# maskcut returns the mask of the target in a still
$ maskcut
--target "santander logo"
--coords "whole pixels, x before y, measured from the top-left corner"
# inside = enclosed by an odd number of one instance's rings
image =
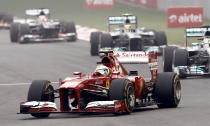
[[[197,15],[193,14],[189,14],[185,13],[182,15],[178,16],[174,14],[170,16],[169,15],[169,19],[170,23],[173,23],[177,21],[180,23],[191,23],[189,22],[195,23],[199,23],[203,22],[202,15],[200,14]]]

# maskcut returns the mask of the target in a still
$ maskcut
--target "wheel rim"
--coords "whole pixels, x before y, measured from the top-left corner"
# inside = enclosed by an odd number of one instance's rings
[[[175,103],[178,104],[181,98],[181,85],[179,81],[176,81],[174,84],[174,95]]]
[[[134,109],[133,108],[135,104],[135,96],[134,91],[132,86],[129,86],[127,91],[127,95],[128,103],[130,109]]]
[[[162,66],[163,64],[163,73],[165,70],[165,66],[164,68],[165,60],[165,49],[163,49],[162,62],[163,60]]]
[[[48,101],[54,102],[54,98],[53,89],[52,87],[48,87],[46,90],[45,95],[45,100]]]

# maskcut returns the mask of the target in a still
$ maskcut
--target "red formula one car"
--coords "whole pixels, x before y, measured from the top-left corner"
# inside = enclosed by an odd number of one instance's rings
[[[146,53],[144,52],[118,52],[114,54],[110,53],[102,58],[100,63],[98,62],[99,65],[93,73],[90,73],[83,77],[81,72],[74,72],[75,77],[68,77],[65,79],[59,81],[59,88],[55,91],[50,81],[44,80],[37,80],[33,81],[29,89],[28,93],[28,97],[27,101],[20,104],[20,114],[30,114],[35,117],[41,118],[42,117],[48,117],[50,113],[63,113],[98,112],[112,112],[117,114],[126,113],[131,113],[135,108],[139,107],[143,107],[156,104],[160,108],[166,108],[177,107],[180,101],[181,97],[181,86],[178,75],[172,72],[160,73],[157,72],[157,54],[153,52]],[[133,71],[127,72],[123,65],[124,63],[129,64],[134,64],[138,63],[143,64],[147,63],[151,73],[151,77],[149,80],[145,80],[142,76],[138,76],[137,71]],[[55,98],[60,98],[60,106],[58,111],[55,101],[54,103]],[[55,97],[56,92],[60,97]]]

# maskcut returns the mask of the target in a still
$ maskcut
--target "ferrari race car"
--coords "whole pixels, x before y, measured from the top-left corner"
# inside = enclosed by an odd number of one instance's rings
[[[10,36],[11,42],[17,42],[21,43],[34,42],[53,41],[65,40],[68,41],[74,41],[77,39],[77,35],[75,25],[73,22],[56,21],[51,19],[50,18],[50,13],[49,9],[33,9],[29,10],[24,11],[26,15],[26,19],[16,19],[11,25],[10,32]],[[34,18],[28,18],[29,16]]]
[[[144,51],[142,50],[151,51],[156,51],[159,53],[157,54],[162,54],[162,48],[166,46],[167,44],[167,39],[165,33],[161,31],[160,32],[156,32],[155,30],[150,29],[138,28],[137,19],[137,17],[131,14],[124,14],[121,16],[109,17],[108,20],[108,33],[96,32],[92,32],[90,36],[90,42],[91,46],[90,51],[91,56],[96,56],[101,48],[113,48],[117,47],[118,48],[122,48],[120,47],[126,48],[127,51]]]
[[[10,27],[10,25],[13,21],[13,16],[9,13],[4,12],[0,12],[0,28],[3,29],[9,29]]]
[[[93,112],[109,112],[117,114],[130,113],[135,109],[139,107],[144,107],[156,104],[160,108],[166,108],[177,107],[180,101],[181,97],[181,86],[178,75],[172,72],[160,73],[157,72],[157,53],[153,52],[146,53],[144,52],[117,52],[116,54],[110,53],[103,57],[100,62],[97,63],[98,65],[93,73],[89,73],[84,75],[80,72],[76,72],[72,73],[76,76],[66,78],[63,80],[59,79],[59,89],[54,89],[50,81],[46,80],[37,80],[33,81],[29,89],[27,101],[20,103],[20,114],[30,114],[35,117],[39,118],[44,117],[48,117],[52,113],[70,113]],[[137,71],[132,71],[128,72],[122,64],[148,64],[151,73],[151,77],[147,80],[140,76],[139,76]],[[59,98],[60,103],[59,110],[57,104],[56,106],[55,98]],[[56,93],[59,96],[55,96]]]
[[[166,47],[163,54],[164,70],[166,72],[171,72],[171,71],[175,72],[182,78],[184,78],[192,76],[209,76],[210,74],[210,26],[202,26],[204,27],[191,28],[187,28],[185,31],[185,37],[186,39],[185,44],[185,48],[183,49],[175,47]],[[200,42],[193,42],[191,47],[188,47],[188,39],[193,37],[195,38],[197,37]]]

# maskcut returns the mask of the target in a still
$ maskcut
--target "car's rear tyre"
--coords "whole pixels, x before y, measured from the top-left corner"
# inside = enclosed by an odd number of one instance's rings
[[[43,80],[34,80],[30,86],[28,93],[27,101],[47,101],[54,102],[54,89],[50,82],[51,81]],[[40,118],[48,117],[50,113],[33,113],[35,114],[30,114],[35,117]]]
[[[111,48],[113,45],[113,41],[112,36],[108,33],[102,33],[100,47],[103,48]]]
[[[125,111],[123,112],[127,113],[131,113],[133,110],[135,106],[135,93],[133,84],[127,79],[116,79],[112,81],[110,86],[109,93],[110,100],[119,100],[124,102],[125,104]],[[114,114],[118,114],[122,112],[117,112]]]
[[[159,32],[155,32],[155,43],[157,46],[166,45],[167,45],[167,38],[165,32],[161,31],[157,31]]]
[[[163,61],[163,71],[166,72],[172,72],[173,71],[172,66],[173,58],[174,54],[174,50],[178,49],[177,48],[177,47],[172,46],[168,46],[164,48],[163,51],[163,57],[162,55]]]
[[[62,33],[75,33],[75,36],[73,36],[66,40],[69,42],[72,41],[76,41],[77,39],[77,35],[76,28],[74,22],[67,22],[63,21],[62,23],[61,21]]]
[[[99,41],[101,41],[101,39],[102,33],[100,32],[91,32],[90,39],[90,52],[91,56],[97,56],[98,55],[99,47]]]
[[[11,42],[18,42],[19,32],[19,28],[20,24],[18,23],[12,23],[10,29],[10,38]]]
[[[137,38],[132,38],[134,39],[130,39],[130,51],[143,51],[144,47],[144,43],[141,39]]]
[[[180,81],[178,75],[172,72],[165,72],[163,73],[159,73],[157,76],[157,78],[154,89],[154,94],[157,104],[158,107],[161,108],[173,108],[177,107],[181,99],[181,86]]]

